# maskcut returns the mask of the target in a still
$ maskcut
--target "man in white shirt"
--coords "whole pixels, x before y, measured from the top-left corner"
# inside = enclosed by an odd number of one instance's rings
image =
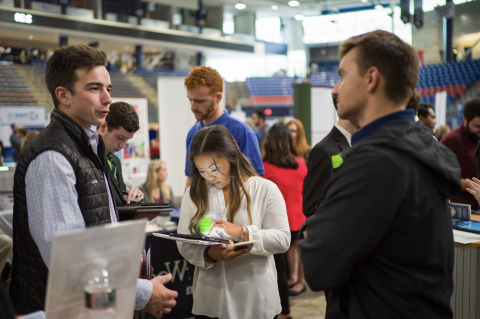
[[[14,251],[12,279],[10,289],[10,295],[18,314],[25,314],[44,309],[47,278],[54,233],[76,230],[90,226],[117,222],[118,218],[106,175],[105,147],[101,137],[91,130],[91,126],[100,126],[104,123],[111,102],[110,91],[112,87],[109,75],[105,67],[106,61],[105,53],[83,45],[72,45],[57,49],[47,63],[46,74],[46,82],[55,106],[50,123],[27,148],[19,162],[15,173],[14,200]],[[164,276],[158,276],[150,281],[138,279],[137,283],[136,302],[135,309],[143,309],[159,318],[170,311],[175,304],[176,292],[166,289],[163,284],[171,279],[171,274]]]
[[[305,217],[312,217],[324,200],[326,187],[328,183],[332,178],[337,167],[334,162],[336,156],[346,149],[351,148],[351,135],[358,130],[349,120],[342,120],[341,118],[328,135],[313,147],[309,155],[307,164],[308,172],[305,178],[304,183],[303,210]],[[336,96],[332,97],[336,109]]]

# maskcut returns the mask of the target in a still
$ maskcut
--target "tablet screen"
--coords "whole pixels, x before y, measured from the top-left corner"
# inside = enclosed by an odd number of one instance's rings
[[[472,221],[457,221],[453,226],[457,228],[472,231],[476,231],[480,232],[480,222]]]

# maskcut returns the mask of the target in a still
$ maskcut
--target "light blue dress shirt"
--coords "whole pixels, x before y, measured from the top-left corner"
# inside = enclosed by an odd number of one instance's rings
[[[29,165],[25,179],[25,189],[27,202],[29,229],[33,239],[39,250],[45,264],[49,269],[53,238],[56,233],[72,231],[85,228],[85,223],[78,202],[78,195],[75,188],[76,180],[73,168],[69,162],[61,153],[54,151],[45,151],[35,158]],[[144,279],[137,279],[135,310],[143,309],[150,299],[153,289],[152,283]],[[85,130],[93,150],[97,155],[98,135],[89,130]],[[116,223],[117,219],[111,194],[107,191],[112,224]],[[105,181],[109,190],[108,180],[104,174]]]

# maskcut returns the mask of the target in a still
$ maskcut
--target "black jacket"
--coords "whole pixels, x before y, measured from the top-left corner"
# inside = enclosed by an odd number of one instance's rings
[[[108,164],[106,166],[108,181],[111,188],[113,200],[117,206],[122,205],[127,203],[123,199],[124,194],[121,192],[126,190],[126,186],[123,179],[122,174],[122,168],[121,163],[118,157],[112,153],[115,164],[117,171],[118,183],[116,179],[113,172]]]
[[[304,180],[303,209],[304,214],[307,218],[313,215],[317,209],[323,202],[326,186],[333,176],[335,170],[333,169],[331,157],[339,154],[344,150],[350,148],[350,144],[342,133],[334,126],[329,134],[322,139],[311,151],[309,155],[307,164],[308,172]]]
[[[403,119],[387,124],[343,153],[344,161],[327,187],[326,198],[320,210],[308,220],[306,225],[307,237],[300,241],[300,245],[306,280],[313,291],[327,290],[329,294],[326,318],[384,319],[407,318],[452,318],[450,303],[453,287],[452,277],[454,258],[454,247],[450,216],[447,211],[447,199],[459,194],[461,190],[460,179],[461,173],[459,165],[453,152],[433,139],[428,128],[423,128],[412,121]]]
[[[104,175],[106,162],[104,145],[101,136],[98,148],[98,157],[93,151],[84,129],[61,111],[54,110],[51,115],[51,122],[32,142],[27,148],[20,159],[15,172],[14,182],[13,253],[12,278],[10,288],[10,295],[18,315],[25,314],[44,309],[48,270],[43,260],[39,250],[31,235],[29,228],[25,186],[25,178],[29,165],[37,156],[46,151],[53,150],[63,155],[70,163],[75,173],[76,181],[75,188],[78,195],[78,204],[87,227],[111,222],[108,198],[108,188],[105,182]]]

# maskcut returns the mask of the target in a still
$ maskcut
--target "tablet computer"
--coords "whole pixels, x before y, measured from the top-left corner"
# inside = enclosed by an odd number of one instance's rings
[[[453,224],[453,229],[465,231],[475,233],[480,234],[480,222],[474,221],[455,221]]]

